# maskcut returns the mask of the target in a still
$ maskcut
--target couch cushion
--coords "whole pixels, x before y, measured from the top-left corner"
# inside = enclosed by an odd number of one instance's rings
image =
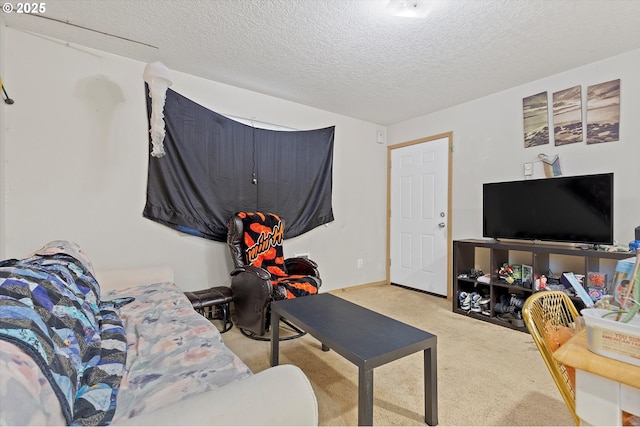
[[[119,391],[116,411],[113,422],[119,422],[147,412],[156,410],[194,394],[220,387],[229,383],[253,375],[248,367],[224,345],[220,334],[215,326],[195,311],[181,289],[174,284],[169,282],[105,292],[103,298],[134,297],[134,301],[120,309],[127,337],[127,366]]]

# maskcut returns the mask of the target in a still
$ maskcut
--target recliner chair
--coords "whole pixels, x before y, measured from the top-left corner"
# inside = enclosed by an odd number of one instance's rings
[[[289,299],[318,293],[318,289],[321,285],[320,275],[316,263],[310,259],[299,257],[285,259],[283,253],[284,220],[272,213],[250,212],[238,212],[232,216],[228,223],[227,241],[235,268],[231,273],[231,286],[237,318],[237,325],[243,334],[253,339],[261,339],[270,328],[270,302],[276,300]],[[298,334],[286,338],[296,338],[306,333],[290,325]]]

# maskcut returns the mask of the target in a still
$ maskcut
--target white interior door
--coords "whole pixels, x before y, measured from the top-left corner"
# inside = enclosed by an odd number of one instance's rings
[[[428,141],[391,150],[390,235],[390,282],[397,284],[441,295],[447,296],[447,278],[450,273],[447,266],[448,240],[448,200],[449,136]]]

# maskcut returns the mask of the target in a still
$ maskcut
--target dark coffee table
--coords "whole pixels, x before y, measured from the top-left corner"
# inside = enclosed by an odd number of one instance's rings
[[[373,425],[373,369],[387,363],[422,350],[424,355],[425,422],[433,427],[438,424],[437,392],[437,336],[352,303],[328,293],[323,293],[289,300],[275,301],[271,303],[271,325],[272,329],[271,350],[271,365],[276,366],[279,362],[279,326],[281,317],[303,329],[322,343],[322,349],[326,351],[332,349],[356,365],[359,370],[358,405],[358,425]]]

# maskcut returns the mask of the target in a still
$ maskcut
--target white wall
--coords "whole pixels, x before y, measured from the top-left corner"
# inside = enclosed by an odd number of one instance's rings
[[[230,261],[225,244],[179,234],[141,216],[145,200],[148,155],[145,100],[142,78],[143,63],[0,26],[0,71],[16,104],[0,108],[0,259],[22,256],[52,239],[75,240],[89,253],[98,269],[169,264],[175,269],[177,282],[185,289],[197,289],[229,282]],[[640,223],[639,211],[640,105],[640,51],[635,51],[392,126],[386,131],[389,145],[453,130],[453,238],[481,237],[481,182],[523,178],[523,163],[536,160],[539,153],[560,154],[564,175],[614,171],[616,175],[615,238],[624,245],[633,238],[632,229]],[[336,221],[286,242],[285,255],[307,252],[321,265],[325,290],[385,280],[386,230],[386,146],[374,142],[380,126],[175,72],[173,89],[217,112],[300,129],[310,129],[336,125],[333,204]],[[545,90],[551,93],[577,85],[586,86],[621,78],[621,141],[597,145],[575,144],[559,147],[548,145],[525,149],[522,140],[522,98]],[[514,213],[530,202],[514,199]],[[357,258],[364,259],[364,269],[357,269]]]
[[[5,137],[5,132],[2,131],[3,124],[6,123],[5,112],[6,104],[0,100],[0,239],[1,241],[6,234],[6,221],[3,220],[6,216],[6,201],[4,196],[5,192],[6,176],[5,153],[5,145],[4,141]],[[1,15],[0,17],[0,77],[5,77],[6,65],[5,54],[5,42],[6,38],[5,33],[5,26]],[[5,245],[0,244],[0,259],[5,259]]]
[[[96,268],[117,268],[169,264],[175,269],[177,283],[184,289],[200,289],[216,284],[228,284],[231,263],[226,244],[183,235],[142,217],[145,200],[148,153],[147,118],[142,74],[144,63],[6,28],[6,76],[16,103],[7,109],[2,131],[7,162],[5,198],[7,206],[2,218],[0,249],[9,257],[20,257],[51,240],[62,239],[76,241],[92,257]],[[376,125],[180,73],[174,72],[172,89],[216,112],[299,129],[312,129],[335,125],[333,193],[334,222],[285,242],[285,256],[307,252],[319,263],[323,280],[322,291],[385,280],[386,146],[376,143]],[[357,269],[357,258],[364,259],[364,268]]]
[[[454,239],[471,238],[482,238],[482,183],[487,182],[524,179],[523,163],[537,160],[538,154],[559,155],[563,175],[576,175],[609,172],[615,172],[614,237],[623,246],[634,239],[633,229],[640,224],[640,67],[640,49],[517,87],[428,115],[423,116],[389,127],[387,141],[391,145],[449,131],[453,131],[453,168],[452,235]],[[545,91],[549,94],[578,85],[582,85],[583,103],[583,118],[586,110],[586,86],[621,78],[621,90],[620,141],[590,145],[585,142],[555,147],[553,143],[524,149],[523,132],[522,98]],[[531,203],[539,203],[544,201],[522,200],[513,194],[514,215]]]

